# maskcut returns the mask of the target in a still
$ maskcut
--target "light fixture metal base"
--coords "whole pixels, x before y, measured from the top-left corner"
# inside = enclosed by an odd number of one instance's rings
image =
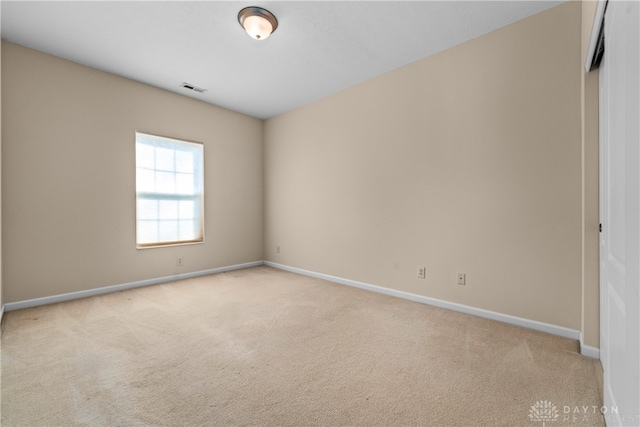
[[[254,16],[262,18],[268,21],[271,25],[272,29],[270,33],[264,38],[266,38],[276,30],[278,26],[278,22],[276,18],[272,13],[265,9],[260,7],[254,6],[242,8],[238,14],[238,21],[241,26],[247,30],[245,26],[245,19],[249,18]],[[259,36],[257,39],[260,40]]]

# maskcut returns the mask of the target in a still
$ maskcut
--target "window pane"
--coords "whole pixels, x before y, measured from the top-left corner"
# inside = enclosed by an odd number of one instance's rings
[[[154,169],[154,149],[152,146],[144,144],[137,144],[136,149],[136,166],[149,169]]]
[[[158,193],[171,194],[175,194],[175,174],[170,172],[156,172],[155,176],[156,178],[156,187],[155,191]]]
[[[175,151],[171,149],[163,148],[156,148],[156,161],[155,168],[158,170],[171,171],[175,171],[175,160],[174,155]]]
[[[157,221],[138,221],[137,231],[137,235],[138,243],[144,244],[149,243],[158,242],[158,225]]]
[[[146,192],[155,192],[155,173],[153,170],[145,169],[138,168],[136,172],[137,176],[137,193]]]
[[[158,239],[162,242],[174,242],[179,241],[178,234],[178,221],[159,221],[159,234]]]
[[[196,217],[197,216],[194,211],[195,202],[188,200],[184,200],[179,202],[179,218],[182,219],[192,219]]]
[[[203,224],[201,218],[204,200],[203,191],[203,144],[178,140],[136,132],[136,187],[137,201],[136,205],[137,237],[138,247],[150,247],[168,244],[200,242],[204,240]]]
[[[194,177],[192,174],[177,173],[176,175],[175,173],[176,191],[177,194],[194,194],[194,187],[193,183]]]
[[[178,219],[178,202],[174,200],[159,200],[159,219],[165,219],[174,220]]]
[[[193,153],[185,151],[177,151],[175,155],[176,166],[175,169],[178,172],[193,174],[194,172],[194,157]]]
[[[158,220],[158,200],[153,200],[139,199],[138,204],[138,210],[137,214],[139,220]]]
[[[179,223],[179,240],[195,240],[197,237],[195,231],[195,226],[194,228],[195,222],[192,220],[181,220]]]

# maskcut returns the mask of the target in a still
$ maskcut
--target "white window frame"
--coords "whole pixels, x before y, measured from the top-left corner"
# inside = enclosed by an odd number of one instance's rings
[[[204,243],[204,144],[198,142],[135,131],[136,165],[136,249],[142,249],[182,245],[199,244]],[[181,172],[175,160],[173,167],[159,166],[159,162],[156,149],[168,149],[176,152],[195,153],[192,173]],[[166,213],[162,211],[160,203],[165,201],[175,202],[177,216],[173,218],[162,218]],[[190,234],[188,238],[179,238],[181,221],[190,221],[195,222],[194,232]],[[174,239],[162,238],[161,226],[163,224],[174,223],[178,237]],[[178,177],[187,178],[193,174],[193,188],[189,191],[180,191],[177,183]],[[156,239],[152,241],[145,237],[143,222],[147,227],[155,222],[158,228]],[[167,191],[159,187],[159,174],[163,174],[165,178],[173,174],[174,184],[168,186]],[[180,205],[183,201],[192,202],[192,218],[180,217],[184,213]],[[145,148],[140,146],[153,147],[153,159],[139,157]],[[144,179],[145,175],[153,174],[154,190],[150,190],[149,181]],[[140,206],[145,201],[151,201],[147,205],[147,209]],[[154,201],[158,203],[156,208],[149,209]],[[154,220],[153,215],[154,209],[158,212]]]

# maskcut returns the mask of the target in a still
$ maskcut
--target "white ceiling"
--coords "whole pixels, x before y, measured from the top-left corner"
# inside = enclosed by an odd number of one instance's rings
[[[3,0],[1,4],[1,31],[3,39],[86,65],[259,118],[268,118],[321,98],[557,5],[563,1],[337,1],[197,1],[193,2],[119,1],[83,1],[43,2]],[[250,38],[237,22],[237,14],[244,6],[262,6],[274,13],[280,23],[277,31],[267,40],[257,41]],[[203,94],[187,91],[179,86],[183,81],[208,90]]]

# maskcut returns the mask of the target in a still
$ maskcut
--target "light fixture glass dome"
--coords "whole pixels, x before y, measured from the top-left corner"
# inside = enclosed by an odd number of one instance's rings
[[[269,37],[271,33],[275,31],[278,25],[277,20],[273,14],[265,9],[257,7],[248,7],[241,10],[238,15],[238,20],[240,24],[251,37],[257,40],[263,40]]]
[[[248,34],[255,39],[259,40],[267,38],[271,33],[273,29],[269,21],[259,16],[249,16],[243,21],[243,26]]]

